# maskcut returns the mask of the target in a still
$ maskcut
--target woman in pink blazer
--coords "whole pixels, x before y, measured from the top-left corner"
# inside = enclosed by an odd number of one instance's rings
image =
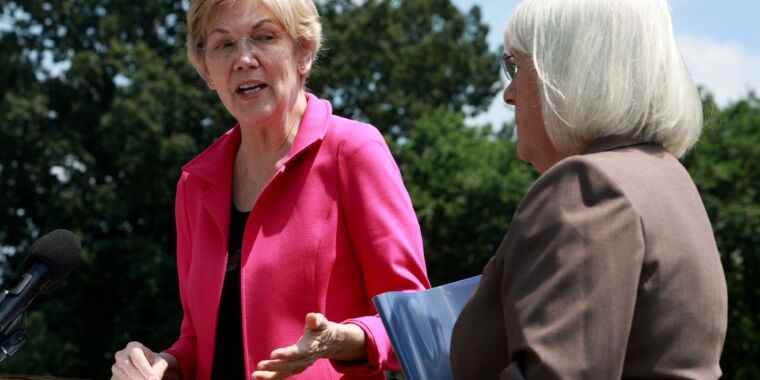
[[[373,296],[387,291],[429,288],[424,261],[420,229],[398,169],[381,134],[374,127],[333,115],[330,103],[305,92],[304,85],[320,46],[321,26],[312,0],[225,1],[193,0],[188,13],[188,54],[190,61],[239,123],[183,168],[176,195],[177,257],[180,292],[184,315],[177,341],[160,354],[135,341],[116,354],[112,379],[285,379],[383,379],[383,370],[398,368],[388,337],[370,301]]]

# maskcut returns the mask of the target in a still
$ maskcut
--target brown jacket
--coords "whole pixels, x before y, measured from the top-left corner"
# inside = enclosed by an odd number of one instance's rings
[[[727,316],[727,293],[725,279],[711,226],[697,189],[683,166],[660,146],[609,138],[594,143],[586,154],[566,158],[544,173],[525,196],[516,214],[511,227],[493,258],[486,265],[479,288],[461,313],[452,335],[451,360],[455,380],[485,379],[719,379],[719,360],[726,332]]]

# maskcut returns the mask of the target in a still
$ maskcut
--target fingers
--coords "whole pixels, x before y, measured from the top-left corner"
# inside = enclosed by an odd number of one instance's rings
[[[271,359],[260,361],[254,374],[254,379],[283,379],[295,374],[300,373],[313,364],[319,357],[313,353],[302,349],[297,345],[292,345],[274,350],[271,354]]]
[[[275,372],[267,371],[255,371],[252,375],[253,380],[277,380],[284,379],[288,376],[280,374],[279,374]]]
[[[168,363],[162,358],[156,361],[155,365],[151,365],[150,359],[154,359],[157,355],[139,342],[130,342],[125,348],[117,352],[114,356],[115,362],[111,369],[113,380],[126,380],[141,379],[156,380],[161,379]]]
[[[259,362],[256,370],[252,375],[254,379],[263,379],[272,380],[283,379],[295,374],[302,372],[311,365],[326,352],[331,342],[331,323],[322,313],[308,313],[305,318],[304,334],[296,344],[276,349],[270,354],[270,359]]]
[[[168,362],[163,358],[159,358],[156,362],[152,367],[153,373],[158,374],[162,374],[167,370],[168,366]]]
[[[304,349],[298,345],[290,345],[292,346],[283,347],[276,349],[271,352],[270,356],[272,359],[293,360],[297,360],[304,357],[310,356],[312,353]]]
[[[293,374],[302,372],[304,370],[314,363],[315,358],[306,357],[296,360],[285,360],[277,359],[263,360],[259,362],[256,369],[259,370]]]
[[[265,379],[269,380],[280,379],[284,379],[288,377],[302,372],[312,364],[314,360],[303,358],[305,359],[295,361],[277,360],[265,360],[258,363],[256,371],[253,374],[253,379]]]
[[[142,377],[136,369],[131,363],[128,358],[127,360],[117,360],[111,369],[112,373],[112,380],[122,380],[141,379]]]
[[[112,367],[112,371],[113,379],[128,379],[134,376],[135,369],[129,357],[129,345],[124,349],[119,351],[114,355],[115,361],[114,365]]]
[[[153,373],[152,368],[146,357],[145,352],[139,347],[134,347],[129,350],[129,358],[131,362],[143,378],[148,379],[152,379]]]

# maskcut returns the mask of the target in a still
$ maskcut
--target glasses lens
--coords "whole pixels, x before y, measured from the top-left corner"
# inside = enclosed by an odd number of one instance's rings
[[[506,77],[510,82],[515,77],[516,71],[516,66],[514,62],[512,62],[512,56],[504,54],[502,58],[502,67]]]
[[[217,41],[214,41],[206,47],[205,51],[210,59],[220,61],[227,60],[239,52],[243,43],[244,47],[244,51],[248,51],[254,47],[254,41],[249,37],[242,37],[236,40],[232,39],[225,39]]]

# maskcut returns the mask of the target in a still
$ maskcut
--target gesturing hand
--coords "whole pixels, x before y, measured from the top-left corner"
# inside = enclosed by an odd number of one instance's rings
[[[168,366],[168,362],[163,357],[149,349],[139,342],[131,342],[122,350],[118,351],[115,355],[115,362],[112,368],[112,380],[161,380]]]
[[[303,371],[320,358],[329,358],[339,360],[357,360],[366,359],[365,346],[365,338],[363,330],[354,324],[341,324],[328,321],[321,313],[309,313],[306,317],[304,333],[294,345],[276,349],[272,351],[270,359],[259,362],[256,370],[253,374],[253,379],[261,379],[276,380],[283,379]]]

